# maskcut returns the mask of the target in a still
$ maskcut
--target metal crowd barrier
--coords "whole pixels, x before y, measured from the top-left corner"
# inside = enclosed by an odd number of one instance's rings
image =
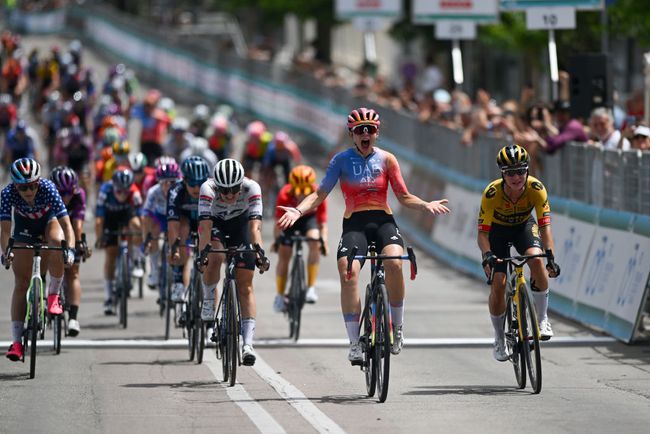
[[[542,155],[540,179],[546,184],[549,192],[553,195],[601,207],[650,215],[650,153],[633,151],[605,151],[581,143],[570,143],[553,155]],[[175,51],[190,52],[207,64],[224,71],[239,74],[277,86],[294,89],[336,112],[346,112],[351,107],[374,105],[368,100],[353,96],[349,89],[324,86],[322,82],[309,74],[260,61],[239,58],[234,53],[222,50],[214,40],[192,37],[179,37],[169,29],[162,29],[135,17],[126,16],[102,5],[87,5],[82,8],[74,7],[69,10],[67,24],[78,31],[92,32],[93,28],[88,28],[81,17],[90,11],[118,25],[126,31],[154,41]],[[499,177],[495,162],[495,154],[507,141],[487,136],[478,137],[470,147],[460,145],[460,133],[432,123],[420,123],[414,114],[406,111],[397,111],[387,107],[376,107],[382,115],[382,135],[400,147],[462,174],[485,182]],[[337,143],[339,132],[333,132],[330,147]]]

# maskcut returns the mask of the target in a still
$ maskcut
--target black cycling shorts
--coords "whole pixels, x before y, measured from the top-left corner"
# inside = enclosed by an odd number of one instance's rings
[[[294,225],[290,228],[282,232],[278,238],[279,244],[287,246],[292,246],[291,236],[297,232],[301,235],[306,236],[308,231],[314,229],[318,229],[318,225],[317,218],[315,213],[299,218]]]
[[[368,247],[371,242],[375,242],[376,246],[376,251],[379,255],[386,245],[396,244],[404,247],[403,239],[392,215],[380,210],[355,212],[348,218],[343,218],[343,230],[337,253],[337,259],[347,256],[353,247],[358,246],[357,255],[366,255]]]
[[[532,247],[536,247],[542,249],[542,242],[539,233],[539,229],[535,220],[531,215],[525,223],[515,226],[506,226],[493,224],[489,234],[490,250],[499,258],[503,258],[511,256],[508,246],[509,242],[513,245],[519,254],[525,254],[525,251]],[[505,263],[498,263],[495,267],[495,272],[501,272],[505,273],[507,268]]]
[[[108,246],[118,246],[118,235],[116,232],[122,228],[127,229],[131,219],[137,215],[133,208],[128,208],[118,212],[106,212],[104,220],[104,230],[114,232],[110,234],[104,235],[105,245]]]
[[[249,219],[246,212],[238,217],[228,220],[224,220],[213,218],[213,226],[211,236],[211,240],[219,240],[225,248],[232,246],[241,247],[251,247],[251,243],[249,233]],[[241,268],[250,270],[254,270],[256,255],[252,253],[240,253],[236,259],[236,268]]]

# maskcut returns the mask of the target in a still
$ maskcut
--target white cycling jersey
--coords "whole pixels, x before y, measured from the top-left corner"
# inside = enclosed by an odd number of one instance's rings
[[[212,177],[202,184],[200,191],[199,206],[199,220],[215,218],[226,221],[238,217],[247,212],[249,219],[254,219],[261,218],[262,214],[262,205],[261,188],[257,182],[245,177],[242,184],[241,191],[236,201],[231,204],[224,202],[217,190],[216,183]]]
[[[167,205],[167,200],[161,187],[160,184],[156,184],[148,190],[146,199],[143,208],[145,215],[149,214],[152,215],[154,214],[164,216],[166,215]]]

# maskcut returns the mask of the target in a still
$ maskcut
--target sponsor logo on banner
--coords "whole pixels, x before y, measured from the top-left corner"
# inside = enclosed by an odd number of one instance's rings
[[[554,214],[553,219],[553,233],[555,245],[555,249],[554,254],[556,258],[556,262],[561,266],[563,271],[557,279],[549,281],[553,292],[557,292],[573,300],[576,299],[579,282],[583,274],[592,239],[597,226],[575,220],[563,215]]]
[[[480,251],[477,245],[477,229],[476,224],[479,213],[481,198],[481,193],[477,193],[469,191],[451,184],[446,184],[444,193],[442,197],[448,198],[453,207],[452,214],[436,220],[436,223],[433,229],[433,240],[451,251],[467,258],[475,258],[479,263]]]
[[[577,301],[613,314],[633,324],[635,323],[638,310],[642,303],[647,278],[650,271],[650,259],[647,254],[650,248],[650,239],[630,232],[613,229],[603,228],[596,228],[586,267],[577,292]]]

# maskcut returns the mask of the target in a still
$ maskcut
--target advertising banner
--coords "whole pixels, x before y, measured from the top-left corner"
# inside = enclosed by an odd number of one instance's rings
[[[568,298],[575,300],[577,296],[579,281],[584,271],[592,241],[596,230],[596,226],[570,218],[566,216],[557,214],[553,214],[552,219],[552,229],[555,246],[555,254],[557,263],[562,267],[562,273],[558,278],[550,281],[550,285],[553,291],[561,294]]]
[[[476,192],[472,192],[448,183],[445,187],[444,197],[449,199],[450,206],[453,210],[451,215],[446,218],[437,218],[433,231],[433,240],[449,250],[460,255],[470,258],[474,258],[480,262],[480,252],[477,242],[477,222],[481,198],[481,194]]]
[[[499,13],[498,4],[498,0],[414,0],[413,4],[412,21],[416,24],[430,24],[440,20],[468,20],[485,23],[497,22]]]

